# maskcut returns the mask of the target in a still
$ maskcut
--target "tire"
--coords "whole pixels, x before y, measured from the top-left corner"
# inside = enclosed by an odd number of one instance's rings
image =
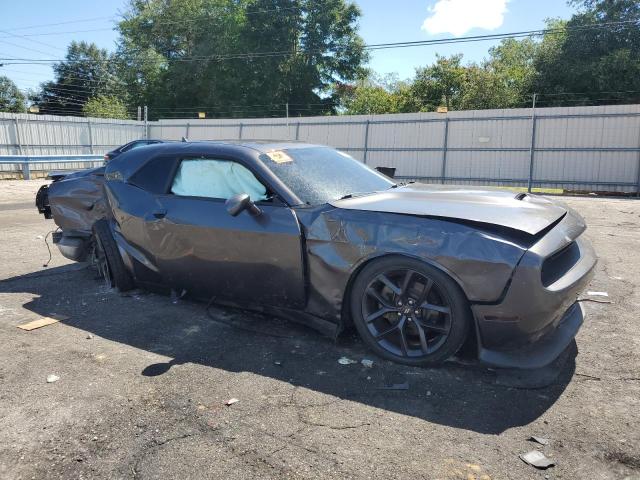
[[[350,299],[353,322],[365,344],[381,357],[401,364],[426,366],[440,364],[455,354],[462,346],[467,336],[471,323],[471,313],[467,299],[457,284],[444,272],[428,264],[412,258],[399,256],[389,256],[372,261],[360,271],[353,285]]]
[[[93,227],[93,231],[95,243],[96,257],[100,273],[105,279],[111,287],[116,287],[119,291],[123,292],[131,290],[136,286],[133,278],[126,268],[123,262],[118,248],[109,226],[108,220],[98,220]]]

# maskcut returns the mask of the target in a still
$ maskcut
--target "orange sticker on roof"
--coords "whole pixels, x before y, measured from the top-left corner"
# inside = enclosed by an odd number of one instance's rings
[[[270,151],[272,152],[267,152],[266,154],[270,159],[276,163],[280,164],[284,163],[293,162],[293,159],[283,151]]]

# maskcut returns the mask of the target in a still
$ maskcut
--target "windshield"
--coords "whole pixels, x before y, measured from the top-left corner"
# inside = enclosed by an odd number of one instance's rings
[[[388,189],[395,184],[386,177],[344,153],[328,147],[307,147],[274,151],[261,155],[262,161],[293,193],[305,203],[311,205],[318,205],[350,195],[360,195]]]

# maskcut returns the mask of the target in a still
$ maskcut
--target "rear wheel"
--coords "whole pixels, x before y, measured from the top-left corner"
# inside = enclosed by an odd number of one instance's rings
[[[100,220],[94,224],[93,231],[95,244],[94,247],[94,261],[98,269],[100,275],[105,281],[109,287],[114,287],[123,292],[133,289],[135,285],[133,278],[126,268],[120,255],[117,245],[106,220]]]
[[[393,256],[374,261],[365,267],[357,277],[352,290],[351,305],[354,323],[363,341],[381,357],[401,363],[412,365],[430,365],[442,362],[457,352],[466,338],[470,322],[470,312],[466,298],[456,283],[441,270],[415,259]]]

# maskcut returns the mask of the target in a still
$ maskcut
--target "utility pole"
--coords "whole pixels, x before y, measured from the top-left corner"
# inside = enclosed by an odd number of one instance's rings
[[[142,117],[141,108],[141,106],[138,106],[137,109],[137,121],[141,121]]]
[[[289,126],[289,105],[287,101],[286,106],[286,121],[287,129]]]

